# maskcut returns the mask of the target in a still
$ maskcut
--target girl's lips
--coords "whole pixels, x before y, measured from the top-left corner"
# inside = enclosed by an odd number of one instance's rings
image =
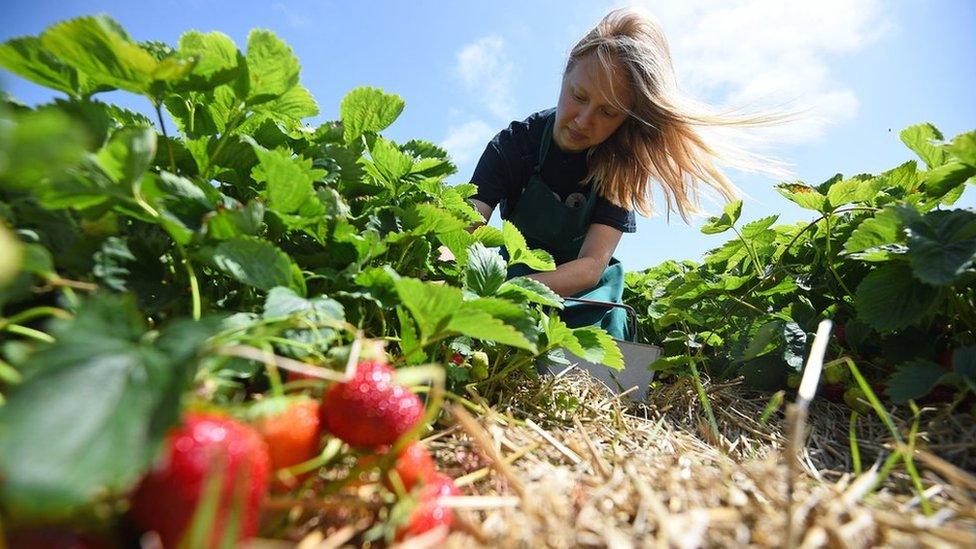
[[[585,140],[585,136],[567,127],[567,132],[571,140],[576,141],[581,141]]]

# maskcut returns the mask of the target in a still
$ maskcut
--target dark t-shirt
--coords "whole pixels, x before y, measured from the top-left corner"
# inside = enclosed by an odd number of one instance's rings
[[[474,198],[494,207],[499,206],[502,219],[508,219],[519,199],[539,159],[540,147],[545,127],[556,109],[548,109],[531,115],[521,122],[513,122],[490,141],[479,161],[471,180],[479,188]],[[586,152],[564,152],[552,141],[541,171],[542,179],[561,200],[570,205],[589,197],[593,185],[579,186],[587,174]],[[634,212],[613,204],[601,196],[597,196],[590,222],[606,225],[628,233],[637,231]]]

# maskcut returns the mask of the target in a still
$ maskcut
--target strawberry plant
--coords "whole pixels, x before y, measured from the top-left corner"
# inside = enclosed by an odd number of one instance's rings
[[[339,103],[339,119],[311,127],[303,121],[319,112],[318,103],[300,81],[300,64],[290,48],[271,31],[253,30],[242,49],[223,33],[188,31],[174,45],[135,39],[110,17],[78,17],[0,45],[0,67],[64,95],[32,108],[0,95],[0,386],[4,400],[0,409],[0,511],[15,523],[75,521],[109,524],[167,448],[166,433],[182,424],[187,409],[215,409],[253,419],[272,446],[272,467],[340,489],[348,479],[306,474],[356,451],[341,444],[393,444],[397,452],[409,441],[401,437],[437,419],[439,390],[413,391],[389,381],[371,388],[371,402],[403,406],[363,428],[353,400],[339,395],[350,382],[345,363],[352,342],[361,336],[391,343],[392,361],[378,370],[384,376],[401,367],[439,361],[453,341],[465,340],[476,367],[470,380],[489,390],[507,375],[562,347],[617,368],[623,364],[615,343],[600,329],[570,329],[557,318],[562,300],[546,286],[527,279],[505,280],[506,262],[493,248],[506,245],[511,259],[541,270],[555,267],[547,253],[530,249],[514,226],[466,228],[481,217],[467,201],[475,186],[445,184],[455,168],[441,147],[416,139],[399,144],[381,135],[405,109],[401,97],[367,86],[350,91]],[[318,431],[303,419],[301,433],[285,427],[308,403],[279,415],[266,409],[295,391],[325,391],[322,420],[330,433],[319,447]],[[145,98],[149,117],[100,100],[100,93],[118,89]],[[458,261],[440,261],[438,247],[450,248]],[[443,385],[443,376],[428,376],[416,385]]]
[[[976,179],[976,133],[968,132],[947,141],[932,125],[924,124],[904,129],[900,138],[926,165],[922,169],[914,159],[878,175],[863,174],[848,178],[838,175],[817,186],[786,182],[776,188],[789,201],[814,213],[813,220],[790,225],[777,224],[776,215],[740,224],[741,202],[733,202],[701,228],[705,234],[733,233],[735,237],[707,254],[702,263],[669,261],[640,273],[628,273],[625,299],[642,312],[640,325],[645,340],[664,342],[665,352],[655,369],[684,372],[692,364],[704,364],[715,375],[723,377],[741,375],[756,388],[775,389],[785,385],[788,377],[800,370],[817,323],[823,318],[832,318],[839,329],[831,352],[856,358],[870,381],[885,384],[888,397],[897,402],[923,397],[940,382],[954,387],[960,396],[974,389],[973,366],[967,357],[946,366],[945,348],[958,349],[959,356],[968,357],[976,341],[976,265],[976,212],[951,207]],[[851,387],[846,365],[825,369],[826,382]]]

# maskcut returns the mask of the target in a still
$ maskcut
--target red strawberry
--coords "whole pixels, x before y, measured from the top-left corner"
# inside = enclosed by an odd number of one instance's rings
[[[225,524],[237,498],[244,498],[240,509],[240,540],[253,536],[258,532],[260,506],[268,488],[269,458],[267,445],[253,428],[227,417],[196,413],[188,415],[184,424],[169,433],[165,453],[143,480],[132,498],[132,515],[136,523],[145,529],[158,531],[166,547],[176,547],[186,531],[203,496],[210,476],[222,472],[223,476],[218,509],[213,525],[210,544],[216,546],[224,534]]]
[[[441,473],[434,473],[426,482],[420,490],[417,503],[411,512],[406,524],[398,529],[396,536],[398,540],[422,534],[436,527],[443,525],[449,527],[453,524],[454,517],[452,510],[440,504],[439,499],[445,496],[456,496],[461,494],[459,490],[454,484],[453,479]]]
[[[407,492],[411,490],[418,483],[426,483],[437,474],[433,460],[424,446],[419,441],[411,441],[402,451],[396,461],[394,469]],[[392,492],[392,487],[388,486]]]
[[[319,446],[321,435],[319,411],[317,402],[307,398],[297,399],[270,399],[262,402],[253,411],[257,417],[253,424],[268,445],[272,472],[314,459],[319,453]],[[273,484],[273,489],[287,489],[292,488],[276,478]]]
[[[352,379],[345,383],[333,383],[324,395],[321,410],[323,424],[334,435],[353,446],[372,447],[391,444],[421,421],[423,413],[423,404],[417,396],[406,388],[392,382],[393,370],[382,362],[360,362]]]
[[[450,362],[456,365],[461,365],[464,361],[464,357],[459,353],[455,353],[450,357]]]

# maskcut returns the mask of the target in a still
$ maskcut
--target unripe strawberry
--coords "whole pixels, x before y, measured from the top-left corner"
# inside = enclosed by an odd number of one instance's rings
[[[488,378],[489,372],[489,359],[487,354],[483,351],[477,351],[472,354],[471,361],[471,368],[472,366],[471,377],[476,381],[481,381]]]
[[[866,394],[858,387],[849,387],[844,393],[843,397],[844,401],[851,409],[861,413],[868,413],[871,409],[871,407],[867,400]]]
[[[132,517],[141,528],[157,531],[166,547],[176,547],[185,534],[212,475],[223,475],[216,515],[213,523],[209,545],[216,546],[224,535],[226,526],[237,498],[241,498],[238,541],[255,535],[258,531],[260,506],[267,492],[270,463],[267,445],[253,428],[228,417],[195,413],[188,416],[183,424],[169,433],[164,453],[140,484],[132,498]]]
[[[360,362],[350,382],[332,384],[323,396],[321,411],[323,424],[329,432],[351,445],[361,447],[374,447],[393,444],[400,436],[409,431],[421,420],[424,409],[421,400],[407,388],[393,383],[393,370],[387,365],[377,362]]]

